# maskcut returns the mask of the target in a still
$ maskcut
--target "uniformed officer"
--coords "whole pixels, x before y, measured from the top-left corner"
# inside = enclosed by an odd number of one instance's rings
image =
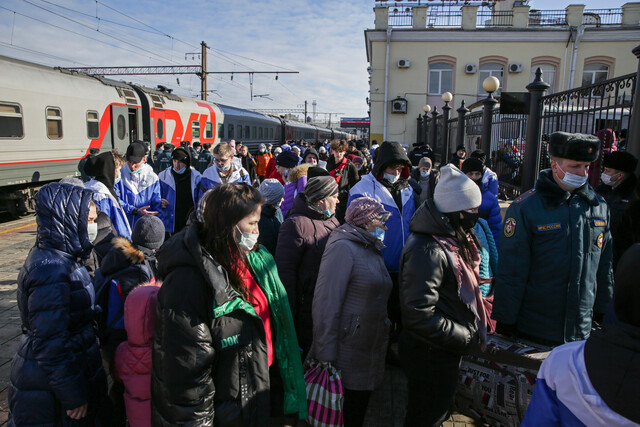
[[[498,332],[509,335],[514,334],[545,345],[556,345],[571,341],[583,340],[589,337],[593,319],[600,320],[612,295],[612,247],[609,226],[609,208],[601,196],[597,195],[587,181],[589,164],[598,158],[600,142],[595,136],[557,132],[550,136],[549,147],[552,168],[541,171],[534,189],[525,193],[513,202],[506,212],[500,248],[498,271],[495,283],[495,296],[492,316],[498,323]]]

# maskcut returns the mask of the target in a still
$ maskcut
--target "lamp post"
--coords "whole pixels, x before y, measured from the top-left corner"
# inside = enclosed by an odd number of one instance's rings
[[[437,121],[438,112],[436,106],[434,106],[432,111],[431,113],[432,117],[432,121],[431,138],[433,146],[432,149],[436,149],[437,145],[437,138],[438,134]]]
[[[441,138],[442,142],[440,163],[441,165],[446,163],[447,159],[446,159],[449,148],[449,136],[448,119],[449,121],[451,107],[449,106],[449,102],[451,102],[453,95],[449,92],[444,92],[441,97],[445,104],[442,108],[443,112],[443,128]]]
[[[420,146],[423,133],[422,129],[423,123],[421,114],[418,114],[417,120],[417,124],[416,143],[415,145]]]
[[[487,98],[483,100],[484,107],[483,108],[482,142],[482,147],[487,159],[486,164],[487,167],[491,167],[490,161],[491,157],[491,144],[492,120],[493,110],[498,101],[492,96],[493,92],[497,91],[500,85],[500,81],[494,76],[489,76],[483,82],[483,88],[488,94]]]
[[[423,108],[424,113],[423,118],[423,136],[422,140],[426,145],[428,142],[428,132],[429,114],[430,110],[431,112],[431,108],[427,103]]]
[[[458,123],[457,142],[457,146],[464,145],[466,126],[465,117],[468,112],[469,114],[469,109],[465,105],[465,101],[462,99],[460,109],[457,109],[458,115]]]

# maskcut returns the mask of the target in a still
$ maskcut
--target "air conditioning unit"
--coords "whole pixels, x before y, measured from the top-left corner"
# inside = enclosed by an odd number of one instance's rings
[[[520,63],[510,63],[509,66],[509,72],[512,73],[518,73],[522,72],[523,68],[522,64]]]
[[[397,64],[398,66],[398,68],[409,68],[411,64],[410,60],[406,59],[400,59]]]
[[[468,74],[475,74],[477,71],[477,65],[475,64],[466,64],[465,67],[465,73]]]
[[[392,103],[391,113],[401,113],[406,114],[407,112],[407,100],[399,97],[398,98],[393,100]]]

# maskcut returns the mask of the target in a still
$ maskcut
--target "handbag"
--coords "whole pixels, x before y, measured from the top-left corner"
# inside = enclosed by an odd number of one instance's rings
[[[308,420],[309,424],[315,427],[337,427],[343,425],[343,390],[340,372],[328,362],[320,362],[312,360],[307,363],[308,368],[304,374],[309,412],[309,416]]]

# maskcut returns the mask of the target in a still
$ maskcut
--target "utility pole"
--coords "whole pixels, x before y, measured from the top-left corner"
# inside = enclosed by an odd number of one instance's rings
[[[304,105],[304,123],[307,123],[307,100],[305,100]]]
[[[202,74],[201,75],[201,98],[203,101],[207,101],[207,45],[203,40],[201,43],[202,48],[201,59]]]

